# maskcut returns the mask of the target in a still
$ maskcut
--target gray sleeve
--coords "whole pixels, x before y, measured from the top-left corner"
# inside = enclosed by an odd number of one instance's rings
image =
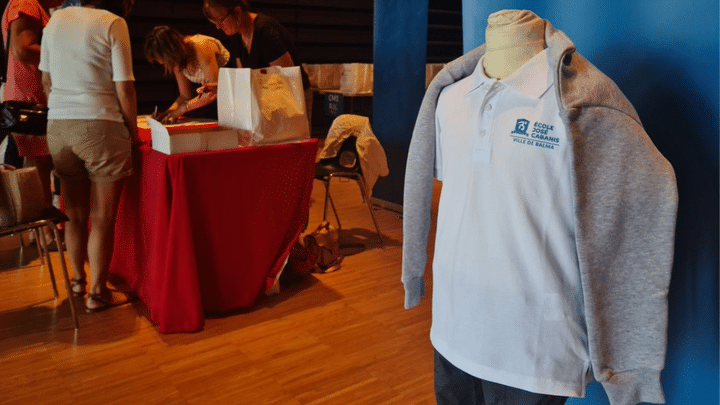
[[[482,45],[450,63],[437,74],[426,91],[413,132],[408,154],[404,191],[403,224],[403,248],[402,279],[405,289],[405,308],[409,309],[417,305],[425,292],[423,275],[426,267],[428,238],[431,224],[431,209],[433,189],[433,178],[435,166],[436,137],[435,116],[438,99],[443,88],[471,74],[475,69],[486,48]]]
[[[415,307],[425,294],[424,280],[423,276],[426,267],[428,238],[431,222],[431,209],[433,186],[433,177],[435,165],[435,145],[436,140],[435,121],[435,112],[438,97],[446,81],[450,80],[447,73],[444,69],[436,77],[428,88],[422,103],[414,129],[408,155],[404,188],[403,227],[403,248],[402,279],[405,289],[405,309]]]
[[[674,172],[670,164],[659,152],[641,126],[634,118],[620,111],[598,106],[584,106],[581,113],[570,114],[568,126],[574,135],[574,179],[576,186],[575,221],[579,263],[592,368],[595,379],[602,383],[612,405],[624,405],[642,402],[663,403],[664,399],[659,373],[664,369],[668,313],[667,300],[673,258],[675,224],[678,198]]]

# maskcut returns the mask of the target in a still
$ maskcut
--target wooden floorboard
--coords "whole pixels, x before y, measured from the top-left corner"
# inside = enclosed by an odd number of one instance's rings
[[[279,295],[263,297],[254,307],[234,313],[208,316],[203,332],[164,335],[149,321],[146,308],[140,301],[99,313],[80,315],[81,330],[73,331],[67,298],[54,253],[60,298],[54,301],[49,277],[32,246],[25,249],[23,268],[16,269],[19,253],[12,240],[3,239],[0,254],[0,403],[5,404],[218,404],[280,404],[285,405],[368,404],[434,404],[432,381],[432,349],[429,339],[431,305],[428,298],[411,311],[403,308],[404,292],[400,281],[401,267],[402,217],[398,212],[375,208],[384,239],[382,246],[377,240],[369,213],[354,182],[335,182],[331,188],[342,222],[341,241],[346,257],[340,270],[325,274],[312,274],[282,289]],[[321,222],[324,187],[316,181],[312,196],[310,225]],[[426,273],[428,292],[432,286]]]

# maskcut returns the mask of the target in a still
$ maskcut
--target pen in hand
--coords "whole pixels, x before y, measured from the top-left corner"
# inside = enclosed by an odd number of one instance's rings
[[[217,92],[217,83],[215,82],[203,81],[203,82],[202,86],[197,89],[197,94],[202,95],[208,93],[212,94]]]

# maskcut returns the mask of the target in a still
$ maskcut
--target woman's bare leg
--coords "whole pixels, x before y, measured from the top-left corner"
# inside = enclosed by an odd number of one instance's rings
[[[65,204],[65,213],[69,219],[65,228],[65,241],[70,263],[74,272],[74,279],[81,279],[85,277],[85,263],[87,259],[88,229],[88,222],[90,206],[90,181],[86,178],[80,179],[61,179],[61,188]]]
[[[118,181],[103,183],[91,182],[92,195],[90,213],[91,229],[87,246],[90,270],[92,277],[92,281],[89,293],[94,294],[100,294],[107,290],[106,284],[108,277],[114,242],[114,230],[117,212],[124,179]]]

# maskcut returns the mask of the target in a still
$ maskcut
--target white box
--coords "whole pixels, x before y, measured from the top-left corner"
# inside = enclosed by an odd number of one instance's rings
[[[231,128],[211,125],[213,123],[195,121],[178,124],[164,125],[156,120],[148,117],[147,120],[151,130],[152,144],[153,149],[159,152],[167,154],[173,154],[233,149],[239,146],[238,135],[238,130]]]

